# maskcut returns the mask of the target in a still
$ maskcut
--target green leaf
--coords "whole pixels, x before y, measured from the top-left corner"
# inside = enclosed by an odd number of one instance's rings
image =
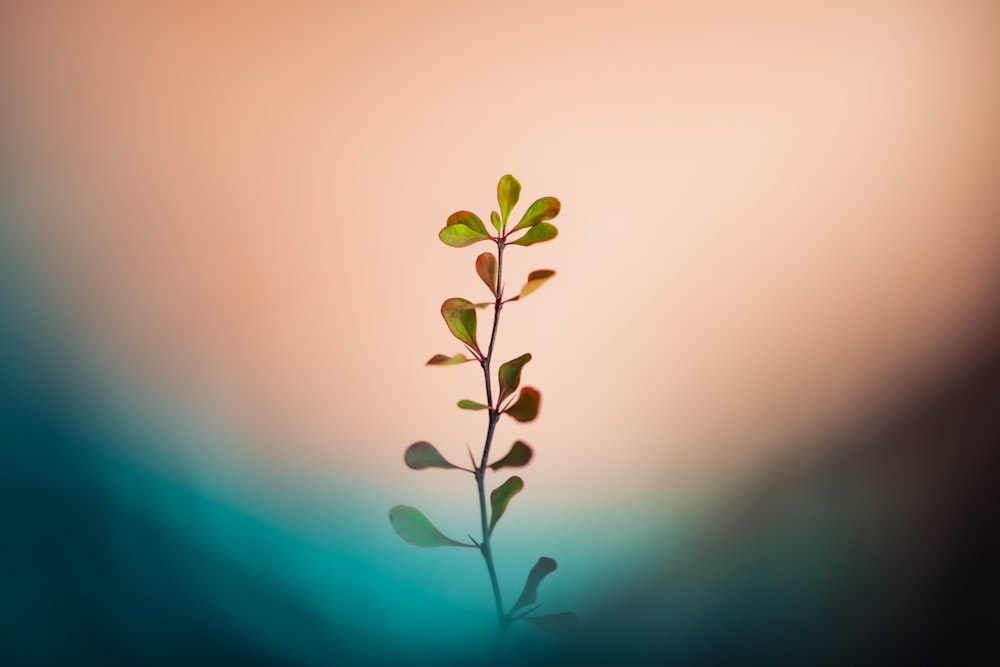
[[[532,245],[536,243],[548,241],[556,237],[558,233],[557,228],[550,224],[542,222],[530,228],[526,234],[510,243],[525,246]]]
[[[510,212],[517,203],[520,195],[521,185],[518,180],[508,173],[502,177],[499,182],[497,191],[498,195],[498,202],[500,206],[502,225],[505,226],[508,220]]]
[[[517,401],[504,412],[518,421],[523,422],[527,422],[536,418],[539,410],[540,400],[540,393],[536,390],[529,387],[525,387],[521,391]]]
[[[497,294],[497,270],[498,270],[496,257],[491,252],[485,252],[478,256],[476,262],[476,270],[478,275],[489,288],[495,297]]]
[[[489,528],[489,534],[491,535],[496,524],[504,513],[512,497],[521,491],[524,486],[523,480],[517,476],[513,476],[492,492],[490,497],[491,509],[491,516]]]
[[[415,508],[398,504],[390,510],[389,518],[392,526],[396,533],[405,541],[416,546],[426,548],[445,546],[473,547],[473,545],[456,541],[444,535],[427,519],[425,515]]]
[[[455,247],[464,247],[490,238],[488,234],[476,231],[465,225],[459,224],[444,227],[439,233],[439,239],[448,246]]]
[[[488,232],[482,220],[474,213],[467,211],[458,211],[449,216],[446,222],[446,226],[453,226],[464,225],[473,231],[488,237]]]
[[[451,366],[475,360],[462,354],[456,354],[450,357],[442,354],[436,354],[424,365]]]
[[[537,200],[529,207],[515,227],[511,231],[516,231],[533,226],[551,219],[557,216],[561,208],[560,202],[555,197],[544,197]]]
[[[530,273],[527,281],[519,293],[518,298],[524,297],[530,294],[536,290],[556,273],[552,270],[537,270]]]
[[[543,616],[524,616],[519,619],[533,623],[552,639],[566,639],[574,635],[580,631],[581,625],[579,617],[575,614],[571,612],[564,612]]]
[[[513,614],[516,610],[536,602],[538,586],[545,577],[557,569],[557,564],[554,559],[547,557],[541,557],[532,568],[528,576],[522,592],[520,596],[511,609],[508,615]]]
[[[476,338],[477,321],[475,305],[465,299],[459,298],[452,298],[447,300],[442,304],[441,313],[449,329],[456,338],[481,354]]]
[[[467,399],[463,399],[457,402],[457,406],[460,408],[470,410],[480,410],[487,409],[489,406]]]
[[[409,468],[417,470],[430,467],[445,468],[458,468],[445,459],[432,444],[424,441],[420,441],[412,444],[407,449],[404,455],[404,461]]]
[[[501,219],[499,215],[496,211],[491,211],[491,222],[495,228],[498,233],[500,233],[502,228],[502,223]]]
[[[511,450],[502,458],[488,467],[494,470],[498,470],[504,467],[522,467],[527,465],[531,459],[533,454],[532,449],[522,441],[518,440],[512,446]]]
[[[519,385],[522,367],[532,358],[531,353],[526,353],[501,365],[499,371],[499,382],[500,394],[497,402],[498,404],[514,393]]]

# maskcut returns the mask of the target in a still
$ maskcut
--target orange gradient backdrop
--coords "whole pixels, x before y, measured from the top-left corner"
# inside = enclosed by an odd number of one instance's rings
[[[449,250],[435,238],[447,215],[460,208],[488,216],[503,172],[520,178],[525,200],[553,194],[564,203],[556,242],[508,252],[507,283],[516,288],[531,269],[554,268],[558,276],[534,296],[505,310],[497,350],[503,359],[532,351],[523,381],[543,390],[543,414],[533,425],[502,424],[499,447],[519,436],[536,446],[537,493],[550,494],[608,475],[607,451],[619,461],[621,494],[738,474],[799,453],[789,444],[821,438],[932,381],[970,348],[995,292],[1000,206],[1000,6],[990,2],[416,3],[6,3],[0,11],[0,120],[4,197],[35,271],[91,354],[161,407],[232,435],[240,456],[282,465],[357,471],[359,477],[403,484],[402,450],[413,440],[429,439],[454,460],[481,444],[484,417],[455,410],[454,400],[482,396],[477,368],[424,369],[431,354],[458,352],[437,311],[450,296],[484,297],[472,267],[478,248]]]

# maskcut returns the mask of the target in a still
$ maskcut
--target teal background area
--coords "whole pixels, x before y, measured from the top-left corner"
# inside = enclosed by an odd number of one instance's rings
[[[357,479],[345,470],[313,470],[292,478],[234,457],[198,427],[176,423],[144,400],[140,389],[106,372],[75,345],[72,329],[50,308],[8,237],[0,247],[0,454],[0,655],[4,664],[144,665],[627,664],[892,664],[928,657],[932,664],[959,664],[996,654],[996,489],[989,476],[995,469],[997,364],[980,369],[967,393],[940,394],[937,412],[916,411],[899,438],[907,447],[885,450],[890,436],[860,435],[858,446],[806,470],[778,471],[730,497],[683,508],[606,503],[599,494],[574,507],[547,506],[517,515],[517,531],[498,528],[496,554],[506,598],[512,600],[541,546],[557,548],[560,567],[541,587],[546,611],[574,610],[583,618],[583,633],[568,643],[551,643],[527,627],[517,627],[500,650],[492,645],[492,608],[483,563],[471,549],[415,549],[399,541],[387,524],[388,507],[399,502],[419,503],[374,480]],[[197,459],[168,455],[202,449]],[[942,459],[939,442],[953,447]]]
[[[111,373],[76,343],[71,324],[61,319],[9,234],[2,228],[0,273],[0,519],[4,543],[0,556],[0,654],[12,664],[467,664],[502,660],[511,651],[521,660],[548,660],[553,647],[530,628],[515,627],[504,650],[495,651],[492,602],[483,561],[472,549],[416,549],[400,541],[388,524],[388,508],[402,499],[397,490],[337,470],[271,471],[238,457],[207,428],[178,423],[144,398],[140,381]],[[571,564],[549,578],[541,593],[548,612],[571,608],[585,615],[594,591],[606,589],[608,564],[633,561],[622,546],[637,526],[625,520],[605,525],[597,542],[585,517],[574,518],[575,544],[559,545]],[[545,541],[546,523],[562,520],[558,508],[519,518],[520,528],[494,545],[509,605],[538,555],[531,541]],[[432,485],[438,470],[425,473]]]

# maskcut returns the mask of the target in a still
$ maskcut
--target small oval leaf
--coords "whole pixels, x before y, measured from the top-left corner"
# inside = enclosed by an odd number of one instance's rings
[[[497,191],[498,195],[498,202],[500,206],[502,225],[505,226],[509,218],[510,212],[518,202],[521,188],[520,182],[509,173],[500,178]]]
[[[526,616],[520,617],[520,619],[531,622],[541,629],[546,635],[553,639],[566,639],[573,636],[581,629],[581,623],[579,617],[575,614],[571,612],[564,612],[543,616]]]
[[[545,577],[557,569],[557,564],[554,559],[547,557],[541,557],[532,568],[528,576],[524,587],[520,596],[511,609],[509,615],[521,608],[536,602],[538,586]]]
[[[522,467],[527,465],[530,461],[533,454],[532,450],[527,444],[522,441],[518,440],[512,446],[511,450],[502,458],[489,466],[492,470],[498,470],[504,467]]]
[[[449,329],[456,338],[481,354],[476,338],[477,321],[475,305],[465,299],[459,298],[452,298],[447,300],[442,304],[441,313]]]
[[[470,400],[466,399],[462,399],[457,402],[457,406],[460,408],[470,410],[480,410],[487,409],[489,406]]]
[[[561,207],[559,200],[553,197],[544,197],[537,200],[529,207],[515,227],[511,231],[517,231],[528,227],[532,227],[555,217],[559,214]]]
[[[407,449],[404,455],[404,461],[409,468],[417,470],[430,467],[445,468],[458,468],[445,459],[432,444],[424,441],[420,441],[412,444]]]
[[[536,390],[530,387],[525,387],[521,391],[517,401],[504,412],[518,421],[523,422],[527,422],[536,418],[540,407],[540,393]]]
[[[512,497],[521,491],[524,486],[523,480],[517,476],[513,476],[492,492],[490,497],[491,509],[491,516],[488,533],[491,535],[496,524],[504,513]]]
[[[398,504],[390,510],[389,518],[392,526],[396,533],[405,541],[418,547],[427,548],[446,546],[470,547],[474,545],[459,542],[445,536],[427,519],[425,515],[415,508]]]
[[[556,273],[552,270],[537,270],[530,273],[527,281],[519,293],[519,298],[527,296],[536,290]]]
[[[455,247],[464,247],[490,238],[488,234],[474,230],[467,226],[462,224],[458,224],[444,227],[439,233],[439,239],[448,246]]]
[[[537,243],[548,241],[556,237],[558,233],[557,228],[550,224],[542,222],[530,228],[525,235],[510,243],[524,246],[528,246]]]
[[[491,211],[491,222],[494,227],[499,234],[502,228],[502,224],[501,219],[499,215],[496,211]]]
[[[451,226],[464,225],[473,231],[483,235],[488,236],[488,232],[482,220],[474,213],[467,211],[458,211],[449,216],[446,222],[446,226]]]
[[[500,394],[499,393],[498,404],[514,393],[519,385],[522,367],[532,358],[531,353],[526,353],[501,365],[498,373]]]
[[[497,295],[497,259],[491,252],[485,252],[478,256],[476,262],[476,271],[479,276],[495,296]]]
[[[464,354],[456,354],[450,357],[443,354],[436,354],[424,365],[450,366],[472,361],[473,359],[465,356]]]

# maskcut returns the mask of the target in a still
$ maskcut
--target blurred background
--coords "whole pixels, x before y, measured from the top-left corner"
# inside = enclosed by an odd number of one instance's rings
[[[997,511],[1000,378],[997,293],[1000,256],[1000,7],[991,2],[846,3],[512,2],[1,3],[0,9],[0,655],[6,664],[462,664],[599,659],[611,663],[886,664],[915,657],[954,665],[1000,653]],[[429,440],[454,462],[482,444],[485,418],[454,408],[456,399],[483,397],[477,367],[425,368],[431,354],[460,352],[437,311],[446,297],[487,298],[472,265],[484,246],[448,249],[435,236],[449,214],[463,208],[487,218],[504,172],[523,182],[522,206],[549,194],[562,200],[556,241],[505,253],[509,290],[539,267],[558,272],[537,294],[504,310],[496,351],[503,360],[531,351],[522,381],[542,391],[542,415],[533,423],[500,422],[497,448],[523,438],[537,453],[494,539],[503,595],[513,601],[537,556],[552,556],[561,566],[540,589],[544,612],[577,611],[584,636],[558,644],[518,627],[499,654],[492,649],[492,599],[482,559],[465,549],[416,550],[393,535],[386,513],[395,503],[419,506],[444,532],[461,539],[479,524],[474,483],[460,472],[407,470],[401,454],[415,440]]]

